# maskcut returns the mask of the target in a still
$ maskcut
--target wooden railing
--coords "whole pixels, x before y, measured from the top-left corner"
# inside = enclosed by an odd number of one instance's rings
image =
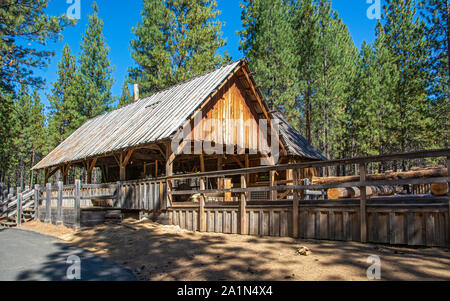
[[[23,212],[26,209],[35,206],[35,202],[37,198],[37,194],[35,190],[31,190],[27,186],[23,192],[19,189],[10,189],[9,192],[3,188],[3,185],[0,185],[0,193],[2,197],[0,201],[0,218],[2,218],[1,224],[6,225],[14,225],[20,226],[23,220],[29,220],[36,217],[34,215],[25,219]]]
[[[84,207],[104,207],[152,212],[167,212],[171,223],[187,229],[198,231],[257,235],[288,236],[306,238],[415,245],[438,246],[448,246],[450,239],[449,223],[450,207],[449,196],[434,196],[428,193],[430,183],[450,183],[450,175],[426,178],[371,180],[367,176],[366,168],[369,163],[397,160],[405,161],[419,159],[445,157],[448,167],[450,160],[450,149],[443,149],[328,161],[306,162],[230,170],[215,171],[192,174],[180,174],[162,178],[102,184],[83,184],[78,180],[72,185],[53,185],[49,184],[45,187],[36,186],[34,190],[35,198],[40,206],[35,206],[38,211],[35,215],[45,217],[45,221],[49,223],[53,216],[59,224],[65,221],[64,209],[73,213],[72,221],[76,228],[80,226],[80,210]],[[328,167],[338,165],[359,165],[359,180],[350,182],[314,185],[300,177],[305,169]],[[357,198],[332,200],[307,198],[307,194],[326,195],[327,189],[339,187],[358,187],[362,194]],[[380,185],[398,186],[409,185],[415,195],[403,195],[372,197],[366,195],[366,187]],[[264,185],[250,186],[249,179],[250,175],[264,173],[271,174],[285,171],[293,175],[291,180],[271,181]],[[230,188],[212,188],[208,183],[218,183],[225,178],[235,178],[234,185]],[[180,189],[177,182],[188,181],[195,181],[195,189]],[[251,198],[252,193],[267,193],[271,200],[255,200]],[[178,202],[174,198],[184,195],[189,197],[197,196],[196,201]],[[2,188],[0,208],[5,207],[5,190]],[[14,206],[15,198],[12,196],[7,198],[10,206]],[[212,201],[211,195],[223,195],[218,201]],[[232,201],[219,201],[227,199]]]
[[[169,211],[171,223],[193,230],[212,232],[288,236],[307,238],[351,240],[415,245],[447,246],[449,241],[449,217],[450,205],[448,196],[416,195],[407,195],[369,198],[366,194],[366,186],[392,185],[428,185],[432,183],[450,183],[450,175],[443,177],[382,180],[367,180],[366,167],[368,163],[395,160],[406,160],[441,157],[446,157],[448,166],[450,149],[443,149],[349,159],[266,166],[234,170],[215,171],[195,174],[177,175],[166,178],[170,187],[175,187],[174,181],[199,178],[200,189],[184,190],[169,189]],[[308,185],[301,182],[298,177],[302,169],[326,167],[345,164],[357,164],[359,168],[359,181],[317,185]],[[294,174],[294,181],[291,186],[285,184],[269,186],[248,187],[248,175],[252,174],[291,170]],[[322,200],[306,200],[304,191],[320,191],[337,187],[359,187],[361,193],[358,199]],[[252,192],[280,192],[291,191],[289,199],[279,200],[275,198],[270,201],[253,201],[249,198]],[[207,189],[207,181],[214,181],[226,177],[240,177],[240,185],[227,189]],[[207,195],[231,193],[239,196],[239,201],[207,203]],[[198,202],[174,202],[173,198],[178,195],[192,195],[197,194],[201,196]]]

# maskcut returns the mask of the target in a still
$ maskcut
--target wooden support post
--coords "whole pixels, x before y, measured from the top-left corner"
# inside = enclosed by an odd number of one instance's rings
[[[366,186],[361,184],[360,189],[360,236],[361,242],[365,243],[367,240],[367,226],[366,222],[367,218],[366,205],[367,198],[366,193]],[[366,166],[363,162],[359,165],[360,173],[360,182],[365,182],[366,180]]]
[[[204,158],[203,154],[200,154],[200,168],[201,172],[205,172],[205,167]]]
[[[57,202],[56,221],[55,225],[56,224],[57,226],[63,224],[62,215],[63,189],[63,182],[59,181],[58,183]]]
[[[155,178],[159,177],[158,176],[158,160],[155,160]]]
[[[275,175],[276,171],[272,170],[269,173],[269,185],[272,187],[276,186],[275,177]],[[273,201],[277,199],[277,191],[275,190],[271,190],[270,193],[270,200]]]
[[[201,194],[200,198],[199,209],[199,228],[200,232],[205,232],[206,230],[206,224],[205,205],[205,198],[204,194]],[[205,180],[204,178],[200,178],[200,190],[205,190],[206,188],[205,184]]]
[[[298,171],[297,172],[297,179],[293,180],[296,181],[297,181],[298,185],[304,185],[304,181],[305,171],[306,170],[302,169]],[[301,200],[305,200],[306,194],[305,196],[305,191],[306,190],[302,189],[300,191],[300,198]]]
[[[220,154],[217,158],[217,171],[223,170],[222,169],[222,157]],[[217,188],[219,189],[223,189],[223,179],[221,177],[217,177]]]
[[[171,143],[167,143],[169,144],[166,144],[166,159],[167,157],[166,164],[166,177],[169,177],[173,175],[173,163],[175,159],[175,153],[172,152],[171,147]],[[171,179],[167,180],[167,206],[170,207],[172,206],[173,197],[170,193],[172,186],[173,183]]]
[[[87,174],[87,182],[88,184],[92,184],[92,172],[94,167],[95,167],[97,160],[97,158],[95,158],[91,160],[93,161],[88,161],[86,162]]]
[[[62,165],[61,167],[61,171],[63,183],[65,186],[67,183],[67,179],[68,173],[70,169],[71,164],[66,164],[68,165]]]
[[[125,152],[121,152],[119,157],[119,161],[120,181],[126,181],[126,167],[135,149],[136,148],[132,148]]]
[[[240,216],[240,234],[245,235],[247,234],[246,212],[247,194],[248,193],[243,192],[242,191],[240,198],[240,204],[239,208],[240,208],[239,212]],[[247,188],[246,178],[245,175],[241,175],[241,188]]]
[[[249,160],[249,155],[247,154],[245,154],[245,168],[249,168],[250,163]],[[250,174],[246,174],[246,177],[247,185],[250,184]]]
[[[114,206],[115,207],[123,208],[122,207],[122,185],[120,181],[118,181],[117,184],[117,189],[116,200]]]
[[[16,224],[17,226],[21,226],[22,224],[22,214],[23,198],[23,194],[21,193],[19,193],[17,197],[17,209]]]
[[[81,198],[81,182],[80,178],[75,180],[74,199],[75,221],[74,226],[74,227],[76,230],[80,228],[81,226],[81,206],[80,202]]]
[[[51,183],[47,183],[46,186],[46,212],[44,222],[45,223],[47,224],[51,222],[51,190],[52,186]]]
[[[49,168],[45,168],[44,175],[44,184],[47,184],[49,179]]]
[[[123,164],[124,155],[125,154],[121,153],[120,154],[119,161],[120,159],[119,168],[119,173],[120,181],[126,181],[126,165]]]
[[[34,208],[35,214],[34,219],[36,222],[39,218],[39,203],[40,195],[40,185],[38,184],[36,184],[34,188]]]
[[[298,238],[299,234],[299,222],[298,218],[299,208],[299,194],[297,189],[293,189],[293,199],[292,216],[292,220],[293,228],[292,235],[294,238]],[[297,170],[293,170],[293,185],[298,185],[298,172]]]

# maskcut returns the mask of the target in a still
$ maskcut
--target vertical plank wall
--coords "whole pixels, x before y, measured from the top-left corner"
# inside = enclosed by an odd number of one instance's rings
[[[408,206],[392,206],[368,205],[367,214],[367,242],[400,245],[423,246],[436,246],[445,247],[448,243],[448,208],[440,203],[435,205],[422,207],[414,205]],[[337,204],[330,206],[308,205],[300,205],[298,222],[299,232],[299,238],[308,239],[346,241],[360,241],[360,226],[359,205],[343,205]],[[288,205],[249,205],[246,209],[247,235],[266,236],[279,236],[283,237],[292,236],[292,207]],[[215,205],[209,203],[205,207],[206,232],[233,234],[239,234],[240,214],[238,204],[229,204],[219,203]],[[170,223],[192,231],[199,231],[198,203],[187,203],[180,207],[168,208]]]

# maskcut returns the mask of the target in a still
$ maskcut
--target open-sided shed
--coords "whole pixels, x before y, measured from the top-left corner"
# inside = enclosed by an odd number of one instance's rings
[[[326,159],[311,146],[283,117],[280,113],[271,112],[252,76],[246,60],[242,59],[181,83],[89,120],[33,167],[34,170],[45,169],[46,179],[60,169],[65,183],[70,166],[86,167],[90,181],[93,168],[98,167],[102,169],[102,182],[110,182],[171,175],[175,173],[184,173],[257,166],[261,164],[261,158],[269,158],[269,164],[275,164],[271,150],[275,143],[280,152],[279,160],[283,163]],[[178,139],[182,133],[186,134],[174,150],[173,143],[174,139]],[[263,131],[267,123],[268,135]]]

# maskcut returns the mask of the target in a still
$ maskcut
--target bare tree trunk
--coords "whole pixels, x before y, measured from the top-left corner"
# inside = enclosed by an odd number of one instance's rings
[[[31,169],[30,174],[30,188],[33,187],[33,183],[34,171]],[[35,153],[33,150],[32,154],[31,163],[31,168],[34,166]]]

